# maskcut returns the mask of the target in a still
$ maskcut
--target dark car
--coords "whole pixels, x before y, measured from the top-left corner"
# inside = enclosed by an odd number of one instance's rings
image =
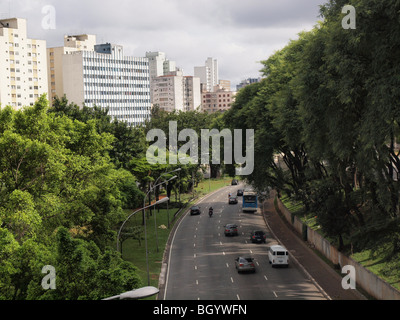
[[[260,242],[266,243],[266,236],[264,232],[262,231],[252,231],[250,237],[251,242],[256,243],[262,243]]]
[[[237,204],[238,202],[238,200],[236,196],[232,196],[230,197],[229,198],[229,202],[228,200],[229,204]]]
[[[231,185],[238,185],[238,181],[239,180],[233,179],[231,183]]]
[[[236,224],[229,224],[225,225],[225,229],[224,232],[225,236],[231,236],[238,235],[238,231],[237,226]]]
[[[255,272],[255,266],[253,261],[254,259],[250,257],[239,257],[235,259],[235,266],[238,272],[238,273],[243,272]]]
[[[237,192],[237,196],[243,196],[243,189],[238,189]]]
[[[199,215],[200,213],[200,208],[197,206],[192,206],[190,210],[190,215]]]

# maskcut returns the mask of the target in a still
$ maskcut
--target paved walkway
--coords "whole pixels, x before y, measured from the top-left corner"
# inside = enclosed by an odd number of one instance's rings
[[[264,218],[273,235],[275,236],[280,243],[289,249],[289,251],[294,259],[291,261],[295,263],[298,262],[300,267],[320,289],[326,296],[329,300],[361,300],[366,298],[356,290],[344,290],[341,285],[342,277],[336,272],[312,250],[308,246],[306,242],[302,240],[298,234],[281,218],[275,209],[274,204],[274,200],[272,197],[264,203]]]

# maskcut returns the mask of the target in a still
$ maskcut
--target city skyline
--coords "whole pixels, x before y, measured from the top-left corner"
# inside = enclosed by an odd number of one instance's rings
[[[207,0],[194,2],[176,0],[126,1],[122,0],[98,3],[91,0],[62,2],[53,0],[19,0],[15,1],[7,0],[0,11],[0,19],[18,17],[27,19],[29,37],[46,40],[48,48],[62,45],[63,35],[96,34],[99,43],[117,43],[124,46],[126,55],[145,57],[147,51],[162,51],[182,69],[185,75],[193,75],[195,66],[202,65],[209,56],[219,61],[220,78],[230,80],[233,89],[244,79],[259,77],[262,66],[260,61],[265,60],[276,51],[285,46],[289,40],[297,38],[300,32],[311,29],[319,19],[319,6],[327,2],[322,0],[285,0],[280,2],[261,0],[252,0],[245,2],[223,0],[213,1]],[[50,6],[54,8],[54,28],[45,28],[42,23],[53,13],[45,9]]]

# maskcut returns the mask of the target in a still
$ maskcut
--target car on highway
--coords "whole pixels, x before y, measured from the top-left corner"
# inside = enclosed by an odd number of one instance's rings
[[[283,266],[288,267],[289,263],[289,253],[287,249],[283,246],[279,245],[274,245],[269,247],[268,251],[268,255],[269,263],[273,266],[271,267],[278,266]]]
[[[230,196],[228,202],[230,204],[237,204],[238,202],[238,200],[236,196]]]
[[[237,196],[243,196],[243,189],[238,189],[237,192]]]
[[[250,235],[250,241],[253,243],[266,243],[266,234],[262,231],[258,230],[256,231],[252,231]]]
[[[254,259],[250,257],[239,257],[235,259],[235,266],[238,272],[238,273],[243,272],[252,272],[254,273],[256,271],[254,262],[253,261]]]
[[[200,213],[200,207],[198,206],[192,206],[190,210],[190,215],[199,215]]]
[[[224,232],[225,236],[233,236],[238,235],[238,231],[237,226],[236,224],[228,224],[224,226],[225,228]]]

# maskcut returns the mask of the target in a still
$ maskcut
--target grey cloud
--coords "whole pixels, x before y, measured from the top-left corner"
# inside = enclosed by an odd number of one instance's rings
[[[249,0],[245,1],[231,0],[119,0],[112,1],[78,0],[62,1],[58,0],[8,0],[13,15],[28,19],[28,32],[30,37],[47,40],[48,46],[62,46],[64,34],[73,34],[88,33],[96,35],[98,42],[111,42],[123,45],[127,55],[144,56],[147,51],[164,51],[170,59],[176,61],[178,66],[183,67],[185,74],[192,75],[194,66],[203,64],[207,57],[218,58],[221,78],[231,80],[232,84],[246,77],[257,77],[262,66],[257,62],[266,59],[276,50],[281,48],[305,29],[311,29],[319,19],[319,6],[328,0]],[[57,30],[42,30],[41,23],[43,16],[41,11],[44,5],[54,5],[57,16]]]

